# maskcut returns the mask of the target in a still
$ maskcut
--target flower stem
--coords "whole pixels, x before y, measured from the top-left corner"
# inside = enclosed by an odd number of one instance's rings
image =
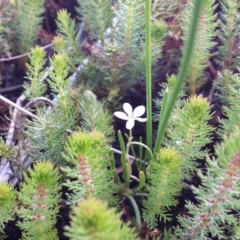
[[[125,182],[126,187],[129,188],[130,176],[129,177],[128,165],[126,161],[126,150],[122,135],[120,129],[118,132],[118,138],[120,145],[122,153],[121,156],[121,163],[123,171],[123,178]]]
[[[150,157],[149,158],[150,161],[153,157],[152,151],[151,150],[148,146],[144,144],[139,142],[134,142],[132,141],[128,144],[131,145],[138,145],[144,147],[147,151]]]
[[[128,172],[129,176],[128,174],[128,179],[130,179],[130,177],[132,174],[132,169],[131,162],[129,156],[129,152],[131,144],[131,141],[133,137],[132,136],[132,129],[129,130],[129,135],[128,142],[126,146],[126,150],[125,157],[127,161],[128,165]]]

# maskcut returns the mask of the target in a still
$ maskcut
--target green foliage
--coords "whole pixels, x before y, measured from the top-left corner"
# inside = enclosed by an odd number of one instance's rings
[[[239,240],[240,238],[240,225],[239,218],[236,218],[236,223],[234,224],[233,231],[233,235],[234,235],[233,239],[235,240]]]
[[[176,206],[177,202],[175,198],[181,191],[182,187],[180,181],[182,177],[182,173],[181,170],[182,164],[180,156],[175,149],[171,148],[162,148],[159,153],[156,153],[147,170],[147,175],[148,183],[146,187],[148,194],[148,198],[143,201],[144,210],[143,215],[144,220],[149,223],[151,229],[152,228],[156,227],[157,223],[156,216],[158,216],[166,221],[170,219],[170,217],[167,211],[171,206]]]
[[[121,0],[117,2],[115,14],[116,20],[116,26],[113,31],[114,31],[114,35],[119,41],[123,41],[124,50],[133,52],[134,49],[136,49],[141,40],[141,35],[143,39],[143,37],[145,33],[144,24],[144,1],[142,0],[129,0],[123,1],[125,0]]]
[[[68,190],[66,203],[72,206],[71,226],[67,228],[66,235],[72,239],[135,239],[138,237],[120,221],[120,214],[115,215],[115,209],[108,210],[107,206],[119,206],[120,200],[124,206],[126,198],[131,203],[135,214],[136,224],[140,228],[142,218],[152,228],[156,227],[159,219],[166,221],[171,220],[170,211],[177,203],[176,199],[182,188],[181,180],[191,180],[198,167],[198,160],[204,159],[207,152],[204,147],[211,142],[210,135],[214,129],[206,123],[211,119],[210,106],[202,96],[193,96],[183,101],[185,93],[180,90],[189,61],[187,81],[189,85],[189,93],[194,94],[201,83],[207,62],[210,58],[209,51],[214,45],[216,21],[214,0],[203,0],[198,29],[190,26],[197,26],[197,14],[193,14],[194,4],[201,1],[167,1],[120,0],[116,1],[98,0],[78,0],[79,6],[77,10],[82,24],[80,28],[65,10],[59,10],[57,17],[57,35],[54,41],[54,50],[58,53],[49,60],[51,67],[47,70],[49,75],[46,79],[53,100],[51,106],[37,105],[34,116],[24,122],[23,138],[17,137],[18,150],[27,155],[24,161],[0,140],[0,154],[5,158],[11,158],[15,164],[10,164],[14,170],[18,163],[25,170],[25,162],[31,160],[36,161],[48,159],[63,171],[57,172],[51,163],[43,161],[36,164],[29,174],[24,174],[25,182],[21,186],[19,197],[19,225],[24,232],[23,239],[58,239],[54,227],[58,210],[60,186],[57,182],[62,173]],[[225,70],[220,78],[221,101],[228,105],[223,109],[227,119],[221,121],[221,134],[227,134],[223,145],[216,150],[218,159],[207,159],[208,167],[198,174],[202,181],[202,186],[198,188],[191,187],[198,201],[196,205],[187,203],[188,214],[179,217],[180,226],[173,231],[164,230],[161,239],[206,239],[217,236],[221,239],[225,230],[231,229],[233,235],[238,235],[236,219],[230,210],[238,210],[240,161],[238,138],[240,134],[238,128],[233,135],[229,135],[239,122],[239,75]],[[161,51],[167,31],[170,41],[180,34],[182,29],[186,54],[179,75],[167,77],[167,84],[161,84],[162,92],[156,102],[157,108],[162,110],[159,123],[166,137],[151,153],[152,143],[148,147],[141,142],[134,142],[131,130],[126,147],[120,132],[119,136],[122,153],[121,165],[116,169],[111,146],[113,139],[112,116],[104,109],[116,110],[126,93],[135,89],[133,85],[145,79],[147,65],[153,73],[161,55]],[[18,42],[15,46],[16,52],[27,52],[37,39],[37,34],[41,26],[44,1],[12,0],[12,11],[2,11],[0,2],[0,56],[8,55],[4,47],[9,37],[7,32],[16,32]],[[237,39],[239,31],[237,15],[240,6],[236,0],[220,0],[223,11],[220,29],[222,33],[219,60],[223,63],[223,67],[235,68]],[[24,85],[25,93],[29,100],[46,94],[46,83],[42,82],[48,60],[42,48],[37,47],[31,50],[27,67],[27,78],[30,82]],[[146,5],[152,2],[152,18],[151,35],[151,51],[145,50],[145,33],[144,22]],[[133,158],[128,155],[131,149],[135,158],[134,144],[139,146],[138,173],[135,173]],[[69,71],[73,71],[80,90],[73,89],[74,84],[69,77]],[[81,42],[82,25],[89,35],[87,41]],[[191,61],[190,54],[195,28],[197,37]],[[13,11],[17,11],[8,28],[5,20]],[[145,164],[143,156],[143,148],[147,149],[149,165]],[[163,51],[173,54],[173,50],[168,41]],[[185,14],[184,25],[181,30],[179,17]],[[69,129],[74,130],[79,127],[80,131],[74,133],[69,137]],[[1,226],[12,217],[11,212],[7,220],[0,220]],[[151,104],[152,99],[146,95],[147,101]],[[150,130],[150,139],[155,139]],[[147,113],[148,121],[152,113]],[[131,213],[127,213],[127,217],[132,217]],[[148,88],[151,92],[151,81]],[[99,97],[104,102],[98,102]],[[181,41],[176,42],[180,47]]]
[[[231,95],[237,92],[240,88],[240,83],[239,74],[235,74],[231,71],[227,69],[226,69],[222,72],[224,73],[219,73],[219,80],[215,85],[217,89],[219,92],[217,95],[221,102],[224,104],[228,105],[229,104],[228,102],[230,98],[231,100]],[[236,94],[235,95],[236,97]]]
[[[234,128],[234,126],[239,126],[240,120],[239,112],[240,108],[238,102],[239,104],[239,97],[240,79],[239,74],[234,74],[228,70],[225,70],[222,77],[219,79],[221,79],[219,87],[222,89],[222,94],[221,96],[224,100],[226,104],[223,108],[224,115],[228,118],[224,119],[220,119],[221,126],[221,130],[220,128],[219,133],[221,136],[225,134],[230,134]]]
[[[70,18],[70,14],[65,10],[61,10],[58,12],[57,19],[57,36],[54,40],[55,50],[65,56],[72,69],[76,70],[75,65],[75,64],[79,62],[81,58],[80,54],[80,50],[81,46],[79,38],[80,38],[81,31],[78,32],[76,25],[74,20]]]
[[[115,169],[108,169],[112,161],[112,157],[111,150],[107,143],[105,136],[101,133],[96,131],[90,132],[89,133],[80,131],[73,134],[71,136],[65,147],[65,150],[63,155],[64,159],[71,165],[68,167],[62,168],[63,171],[67,173],[68,180],[65,185],[74,193],[68,195],[69,197],[69,201],[71,204],[75,204],[80,201],[89,197],[93,196],[98,199],[106,201],[110,206],[117,206],[117,201],[116,194],[119,190],[119,186],[113,183],[113,179],[115,175]]]
[[[122,42],[122,49],[126,52],[131,53],[126,56],[128,60],[127,66],[124,70],[124,79],[127,79],[122,87],[120,88],[125,89],[130,87],[138,80],[144,79],[145,73],[145,66],[146,60],[145,45],[143,37],[145,35],[144,20],[145,20],[144,13],[144,1],[140,0],[141,1],[136,0],[132,1],[129,0],[125,1],[118,1],[117,4],[115,13],[116,19],[116,26],[113,30],[113,35],[121,45]],[[166,24],[161,20],[154,20],[152,24],[152,66],[154,66],[156,62],[161,56],[161,49],[166,32]]]
[[[156,19],[165,19],[163,20],[173,17],[171,16],[175,16],[176,18],[177,13],[176,13],[179,7],[181,7],[182,3],[180,3],[180,1],[171,0],[167,1],[163,0],[153,0],[152,3],[152,17]]]
[[[14,189],[7,183],[0,182],[0,237],[3,232],[4,228],[4,224],[11,220],[15,219],[14,218],[15,213],[14,210],[16,206],[16,193]]]
[[[33,169],[29,169],[29,175],[24,174],[24,181],[21,185],[21,191],[18,197],[21,204],[17,212],[21,219],[18,223],[18,225],[23,232],[22,239],[30,240],[47,239],[57,240],[58,238],[56,229],[54,227],[56,223],[56,219],[58,211],[58,205],[60,200],[60,196],[59,192],[61,188],[59,181],[60,178],[59,173],[54,167],[53,164],[47,161],[43,161],[35,164]]]
[[[188,70],[187,80],[188,86],[188,90],[191,95],[195,94],[197,89],[202,85],[201,77],[203,76],[203,73],[206,68],[206,63],[210,56],[209,50],[216,44],[213,41],[216,34],[215,31],[217,26],[216,21],[216,15],[213,14],[216,8],[216,4],[214,7],[213,5],[215,1],[213,0],[204,0],[203,4],[196,34],[197,36],[194,47],[193,55]],[[184,36],[183,37],[186,44],[186,39],[189,34],[189,28],[190,24],[189,24],[192,19],[193,10],[194,4],[193,6],[193,1],[188,1],[188,10],[186,11],[186,15],[184,20],[183,25]]]
[[[33,121],[26,120],[27,129],[26,134],[29,140],[28,145],[29,149],[29,153],[33,158],[35,160],[42,160],[47,158],[51,161],[55,163],[61,165],[65,163],[61,155],[61,152],[63,148],[64,144],[67,140],[68,136],[66,130],[69,126],[69,122],[74,122],[74,118],[70,117],[67,122],[64,113],[58,109],[54,109],[50,112],[48,112],[47,108],[43,108],[38,110],[37,115]]]
[[[29,99],[30,99],[43,96],[44,93],[45,95],[46,90],[46,86],[42,81],[42,76],[43,78],[45,72],[44,69],[46,62],[46,56],[45,52],[42,48],[38,47],[36,47],[31,50],[31,54],[29,56],[30,63],[28,64],[27,65],[28,70],[26,79],[27,78],[30,82],[31,83],[26,83],[24,84],[25,92],[25,96]]]
[[[224,239],[224,230],[227,226],[235,223],[236,219],[230,210],[235,209],[239,209],[239,202],[238,198],[240,193],[239,189],[240,185],[239,175],[240,171],[240,145],[239,136],[240,132],[239,128],[235,128],[233,133],[225,136],[222,144],[216,147],[216,154],[218,158],[213,160],[207,159],[208,168],[206,174],[204,174],[199,170],[198,174],[202,182],[201,187],[197,188],[192,186],[192,190],[196,195],[199,203],[195,205],[189,201],[186,206],[189,212],[189,216],[179,216],[179,220],[181,227],[177,228],[176,235],[178,238],[175,239],[199,239],[203,240],[212,239],[211,237],[217,237],[220,239]]]
[[[12,158],[15,154],[15,152],[12,146],[6,145],[4,142],[2,137],[0,137],[0,157],[6,158],[8,159]]]
[[[240,6],[238,0],[220,0],[221,12],[220,17],[221,15],[221,21],[219,21],[220,32],[218,36],[219,39],[221,43],[218,49],[219,50],[218,61],[222,64],[223,68],[233,69],[236,67],[237,63],[237,59],[239,54],[238,45],[236,44],[240,31],[239,19],[238,14]]]
[[[105,48],[104,50],[100,48],[98,53],[96,53],[96,62],[98,70],[100,73],[104,81],[103,82],[100,78],[99,84],[104,88],[109,91],[108,97],[112,97],[112,99],[116,101],[116,99],[121,99],[121,92],[118,91],[117,94],[111,96],[110,92],[116,87],[122,86],[121,80],[126,78],[124,77],[126,77],[124,69],[126,69],[129,63],[129,53],[121,47],[123,47],[121,43],[115,40],[111,41],[106,41]],[[122,88],[117,89],[122,90],[123,92]],[[116,97],[115,99],[113,98]]]
[[[79,102],[79,108],[81,116],[81,129],[91,132],[96,131],[103,133],[106,137],[108,142],[111,142],[113,133],[113,129],[111,125],[112,123],[112,117],[107,110],[106,111],[103,105],[103,104],[98,101],[96,97],[91,91],[88,90],[83,93],[78,102]]]
[[[112,4],[112,1],[106,0],[78,0],[79,7],[77,9],[79,16],[80,20],[84,22],[85,26],[85,28],[90,36],[90,39],[95,40],[97,40],[96,39],[101,41],[101,45],[104,46],[105,42],[105,37],[104,35],[106,30],[111,24],[112,18],[113,16],[111,8]]]
[[[190,65],[192,53],[193,52],[196,35],[197,28],[202,6],[202,1],[194,1],[194,5],[191,24],[189,29],[190,29],[188,38],[186,39],[186,43],[184,47],[183,56],[176,81],[174,85],[172,93],[168,97],[167,90],[165,93],[165,99],[163,99],[163,109],[161,109],[161,124],[160,121],[157,132],[157,136],[154,151],[155,153],[161,145],[170,117],[178,98],[187,75],[188,66]],[[146,80],[147,92],[146,90],[147,98],[147,116],[151,116],[152,112],[151,101],[152,96],[151,91],[151,77],[147,75]],[[153,148],[150,140],[152,133],[152,123],[151,117],[148,117],[147,124],[147,144],[149,148]],[[150,47],[146,45],[146,49],[148,49],[148,63],[146,66],[150,75],[151,71],[149,69],[151,65],[151,61],[149,59],[151,55]],[[149,21],[145,21],[148,23],[147,26],[149,29]],[[150,4],[148,1],[146,4]],[[147,17],[150,18],[151,16]]]
[[[7,0],[1,0],[0,5],[0,56],[11,56],[11,46],[10,42],[8,38],[10,34],[11,31],[10,24],[13,13],[12,8],[12,4]]]
[[[211,142],[210,135],[213,130],[213,127],[209,126],[208,122],[211,118],[210,110],[210,106],[206,99],[200,95],[191,97],[183,102],[183,106],[180,108],[176,108],[170,122],[166,132],[167,134],[166,144],[173,146],[179,153],[181,157],[182,164],[183,178],[189,180],[194,172],[197,170],[198,165],[197,159],[203,159],[208,151],[203,149],[205,145]]]
[[[69,68],[66,60],[63,55],[57,54],[50,61],[53,68],[49,68],[49,77],[48,82],[55,99],[54,105],[52,109],[42,108],[38,108],[36,117],[31,121],[27,120],[27,129],[26,134],[29,140],[28,145],[31,150],[30,155],[36,160],[48,159],[60,165],[64,163],[61,154],[63,147],[68,135],[66,131],[69,128],[75,128],[77,111],[76,113],[73,100],[72,101],[70,94],[70,79],[68,78]],[[36,67],[37,63],[35,58],[33,58],[31,64]],[[41,76],[42,72],[37,72],[34,78],[39,79],[39,73]],[[33,81],[27,89],[30,92],[33,87]],[[39,86],[45,86],[39,80]],[[37,91],[39,91],[38,87]]]
[[[84,239],[95,240],[95,239],[102,240],[108,240],[112,239],[116,240],[120,240],[124,239],[129,240],[136,240],[137,237],[133,229],[128,228],[128,224],[122,224],[122,221],[120,219],[121,215],[115,212],[115,209],[108,209],[107,204],[103,201],[98,200],[94,198],[89,198],[79,203],[77,207],[74,208],[74,212],[71,216],[71,226],[66,227],[66,235],[72,240],[80,240]]]
[[[17,41],[18,52],[21,53],[25,53],[29,51],[30,49],[34,44],[37,39],[39,30],[40,30],[43,18],[42,15],[44,12],[44,0],[25,0],[23,4],[23,2],[21,2],[19,14],[16,18],[16,28],[18,43]]]
[[[100,40],[100,44],[97,42],[92,44],[86,43],[82,45],[82,55],[88,55],[88,62],[78,74],[78,81],[82,84],[87,85],[92,91],[96,91],[98,96],[107,98],[107,105],[112,111],[120,106],[118,104],[121,100],[121,96],[125,94],[136,83],[143,80],[145,75],[145,61],[144,36],[145,32],[144,27],[144,0],[124,1],[118,1],[112,6],[112,1],[98,0],[100,1],[92,0],[90,1],[79,1],[79,8],[77,8],[80,18],[84,23],[89,35],[90,40]],[[64,18],[61,11],[58,17],[58,24],[60,35],[64,40],[58,37],[54,40],[60,53],[64,48],[68,50],[67,46],[72,46],[73,39],[77,36],[73,22],[69,19],[69,30],[63,27]],[[166,32],[166,24],[161,20],[155,19],[153,23],[152,54],[153,67],[161,55],[161,49]],[[67,30],[73,34],[66,35]],[[71,57],[70,61],[74,62],[73,57]],[[73,46],[71,49],[75,49]]]
[[[152,24],[151,32],[152,36],[151,35],[152,43],[152,47],[151,45],[152,51],[152,64],[154,65],[159,57],[160,57],[159,53],[159,49],[161,49],[162,48],[163,40],[165,37],[166,33],[166,29],[167,27],[164,21],[160,20],[155,20]],[[158,48],[158,52],[157,50]]]
[[[69,123],[69,127],[73,126],[73,121],[69,121],[68,119],[74,119],[75,115],[74,106],[73,100],[71,99],[70,92],[70,78],[68,78],[68,76],[70,69],[68,63],[67,65],[67,60],[64,55],[57,54],[52,57],[51,61],[50,61],[53,68],[53,69],[49,68],[49,75],[50,79],[48,79],[48,82],[52,92],[56,98],[57,100],[57,108],[62,111],[62,113],[65,118]]]
[[[161,89],[162,90],[158,92],[158,97],[155,99],[153,99],[155,106],[157,110],[156,113],[153,113],[153,121],[159,122],[159,114],[161,110],[162,107],[163,97],[166,90],[171,94],[175,83],[176,83],[176,75],[172,74],[174,75],[168,76],[167,77],[167,82],[165,83],[161,83],[160,85]],[[182,107],[183,103],[183,97],[185,97],[185,93],[182,89],[179,95],[179,97],[176,103],[175,104],[175,110],[176,108],[177,107]],[[161,119],[160,120],[161,122]]]

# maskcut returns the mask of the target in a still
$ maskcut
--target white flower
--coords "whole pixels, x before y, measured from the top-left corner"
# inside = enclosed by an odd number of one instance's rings
[[[183,143],[180,141],[176,141],[177,146],[178,145],[181,145]]]
[[[119,118],[127,121],[126,126],[126,128],[130,130],[131,129],[133,128],[135,121],[136,120],[142,122],[148,121],[147,120],[147,118],[138,118],[143,115],[145,111],[145,107],[143,106],[139,106],[134,109],[134,112],[132,108],[132,107],[129,103],[125,103],[123,104],[123,108],[125,112],[119,112],[121,111],[114,112],[114,115]]]
[[[88,64],[88,58],[86,58],[83,60],[83,64],[86,65]]]

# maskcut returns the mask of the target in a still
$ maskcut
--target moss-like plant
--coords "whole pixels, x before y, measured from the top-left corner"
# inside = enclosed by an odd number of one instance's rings
[[[239,73],[234,73],[229,70],[226,69],[219,77],[219,81],[220,80],[216,86],[221,91],[218,95],[220,100],[223,104],[225,104],[223,107],[224,118],[220,119],[220,128],[218,132],[220,136],[221,136],[232,133],[232,132],[235,127],[236,126],[240,127],[239,122],[240,124],[240,117],[239,113],[240,107],[238,103],[239,101],[240,78],[240,77]]]
[[[36,47],[31,50],[29,57],[30,64],[27,64],[28,69],[27,76],[26,78],[30,81],[29,83],[25,83],[24,87],[26,88],[25,95],[26,97],[31,100],[31,99],[36,98],[42,96],[46,91],[46,87],[45,83],[43,83],[41,79],[43,78],[44,74],[45,73],[43,69],[44,69],[46,62],[46,55],[43,49],[39,47]]]
[[[108,101],[108,107],[112,110],[117,107],[122,95],[129,91],[132,86],[139,81],[143,80],[145,73],[145,65],[146,59],[144,46],[145,46],[143,35],[145,34],[144,25],[144,1],[117,1],[114,7],[114,12],[111,8],[111,2],[103,0],[99,1],[92,0],[86,4],[84,1],[78,1],[80,6],[78,9],[80,19],[84,21],[84,27],[88,30],[89,38],[92,42],[92,44],[85,42],[80,48],[79,40],[79,36],[76,25],[69,15],[66,11],[59,11],[57,23],[59,36],[55,38],[55,44],[57,51],[61,53],[65,52],[71,66],[75,70],[74,63],[81,62],[82,57],[76,57],[80,53],[88,58],[79,76],[77,83],[87,84],[91,90],[96,91],[100,97],[106,97]],[[153,23],[152,46],[153,53],[152,60],[154,65],[161,56],[161,48],[166,32],[166,25],[164,21],[155,19]],[[100,40],[101,44],[95,43],[94,41],[96,37]]]
[[[177,228],[175,239],[197,239],[206,240],[212,237],[217,237],[220,239],[225,238],[224,230],[227,226],[235,225],[236,219],[233,214],[231,214],[230,210],[237,209],[239,208],[239,202],[238,197],[240,193],[239,188],[240,182],[239,178],[240,168],[240,145],[239,136],[240,132],[239,128],[235,128],[233,133],[224,137],[223,143],[216,148],[217,159],[210,160],[208,157],[207,160],[208,168],[206,174],[199,170],[198,175],[201,179],[202,182],[201,187],[197,188],[193,186],[192,187],[193,192],[197,195],[198,204],[196,205],[188,201],[186,206],[189,212],[189,216],[179,216],[179,220],[181,227]]]
[[[32,150],[31,155],[36,159],[49,159],[54,162],[62,164],[61,150],[63,147],[64,143],[67,139],[67,133],[65,129],[74,128],[77,114],[70,93],[70,78],[68,78],[69,70],[70,68],[67,63],[67,59],[63,55],[57,54],[51,60],[52,68],[49,68],[49,77],[48,82],[53,95],[55,96],[55,104],[51,111],[46,108],[47,107],[38,108],[36,118],[32,121],[27,121],[28,125],[27,135],[30,141],[29,146]],[[40,56],[35,56],[36,53],[36,48],[30,58],[31,58],[31,68],[30,72],[36,75],[29,74],[29,78],[31,78],[30,84],[25,84],[26,93],[38,94],[45,89],[45,85],[39,77],[43,74],[38,67],[41,67],[43,59],[42,50],[38,49]]]
[[[96,95],[94,95],[92,91],[86,90],[88,91],[84,91],[78,102],[79,106],[79,111],[81,115],[81,121],[80,125],[82,130],[89,132],[97,131],[102,133],[105,137],[107,142],[111,142],[113,139],[113,129],[111,123],[112,125],[112,117],[108,111],[104,108],[104,104],[98,101]]]
[[[180,1],[171,0],[167,1],[161,0],[153,0],[152,3],[152,8],[151,6],[152,13],[152,17],[156,19],[165,19],[163,20],[170,18],[174,15],[176,16],[177,15],[177,11],[179,11],[178,7],[179,8],[182,7],[183,3],[180,3]]]
[[[56,228],[55,230],[56,219],[59,207],[60,193],[61,186],[59,183],[60,178],[58,170],[54,166],[53,164],[47,161],[43,161],[35,164],[33,169],[29,169],[29,176],[26,172],[24,175],[24,181],[21,185],[21,191],[18,196],[21,205],[17,212],[21,220],[18,223],[18,225],[23,232],[21,239],[32,240],[48,239],[57,240],[58,238]]]
[[[216,34],[215,32],[217,27],[216,20],[216,14],[213,14],[216,8],[216,4],[214,7],[215,0],[204,0],[203,4],[196,34],[197,36],[195,43],[192,60],[188,68],[187,83],[188,81],[188,90],[189,94],[194,95],[201,85],[203,81],[201,79],[206,68],[206,62],[210,56],[210,50],[215,44],[213,40]],[[189,1],[187,7],[188,9],[186,13],[183,25],[184,37],[185,41],[189,33],[189,21],[191,21],[193,12],[193,8],[194,6],[192,1]]]
[[[80,37],[81,33],[82,33],[80,29],[78,31],[75,21],[71,18],[69,12],[68,14],[66,10],[60,10],[58,13],[57,17],[57,21],[56,21],[58,29],[57,30],[58,35],[57,36],[53,41],[55,50],[59,53],[65,56],[67,59],[68,64],[70,65],[73,70],[78,71],[74,65],[79,63],[81,59],[81,46]]]
[[[127,224],[122,224],[119,213],[116,213],[116,209],[108,209],[107,204],[103,201],[101,201],[91,197],[87,199],[80,202],[77,207],[75,207],[72,215],[70,216],[71,220],[71,226],[66,228],[66,235],[72,240],[80,240],[84,239],[95,240],[95,239],[102,240],[114,239],[115,240],[120,240],[124,239],[129,240],[136,240],[137,236],[134,232],[134,230],[129,228]]]
[[[14,12],[12,4],[12,3],[9,2],[11,1],[3,0],[0,3],[0,56],[5,56],[10,57],[12,53],[11,48],[12,47],[11,40],[9,39],[13,32],[11,32],[12,26],[14,26],[13,22],[12,24],[12,19],[15,13],[17,12]]]
[[[198,169],[199,163],[206,155],[205,145],[211,142],[210,135],[214,129],[207,124],[212,116],[209,103],[201,96],[194,96],[210,56],[209,51],[214,45],[216,21],[214,0],[180,1],[164,1],[123,0],[113,1],[97,0],[79,1],[78,15],[83,21],[80,28],[65,10],[59,11],[57,19],[57,36],[54,41],[54,47],[57,53],[48,62],[42,48],[35,48],[30,53],[27,77],[29,81],[25,86],[25,95],[31,100],[46,94],[45,79],[54,101],[46,100],[52,106],[38,105],[34,113],[27,114],[32,117],[26,121],[21,137],[17,136],[17,145],[27,153],[25,161],[16,156],[18,163],[25,168],[25,162],[32,160],[40,161],[46,159],[56,164],[63,171],[57,172],[50,163],[43,162],[38,164],[24,176],[26,182],[21,185],[19,197],[20,203],[18,212],[21,219],[19,225],[24,232],[23,239],[57,239],[56,232],[53,228],[59,199],[58,191],[57,174],[63,174],[68,191],[66,203],[72,206],[72,226],[67,228],[67,235],[73,239],[87,238],[92,239],[135,239],[136,235],[126,235],[124,227],[120,228],[121,222],[110,216],[107,222],[110,205],[119,207],[120,200],[124,207],[128,200],[135,214],[137,228],[141,228],[141,220],[145,220],[150,228],[155,228],[159,220],[171,220],[169,208],[176,206],[178,196],[185,180],[190,181]],[[240,134],[238,127],[232,136],[231,133],[239,123],[239,75],[226,70],[220,78],[220,89],[226,105],[224,112],[227,119],[221,121],[219,135],[227,134],[228,138],[216,151],[217,159],[207,160],[206,170],[198,172],[202,186],[198,188],[190,187],[197,199],[197,204],[187,203],[188,215],[179,217],[179,227],[171,230],[163,230],[162,239],[205,239],[213,237],[223,238],[225,229],[230,229],[237,234],[235,221],[239,219],[230,211],[238,209],[239,187],[239,145],[237,141]],[[180,35],[179,14],[185,14],[186,18],[182,29],[184,33],[184,51],[179,74],[168,77],[168,86],[162,85],[161,101],[157,101],[160,112],[158,117],[159,127],[155,145],[152,144],[154,137],[152,130],[152,89],[151,72],[161,56],[161,49],[167,29],[172,40],[175,36],[171,31],[175,26]],[[133,109],[130,104],[123,103],[124,112],[115,112],[115,115],[127,121],[126,127],[129,131],[126,146],[119,130],[118,134],[122,153],[120,166],[116,169],[111,146],[113,133],[111,116],[104,107],[115,110],[127,92],[135,90],[132,86],[147,77],[147,116],[141,117],[145,110],[144,104]],[[239,6],[236,0],[221,0],[223,11],[220,29],[224,41],[220,43],[219,58],[224,67],[235,68],[236,58],[235,49],[238,30],[236,17]],[[34,44],[36,35],[30,42],[32,32],[37,33],[40,26],[41,14],[32,10],[26,16],[40,21],[30,23],[25,43],[18,43],[21,48]],[[147,122],[147,146],[139,137],[139,142],[135,141],[133,128],[135,121]],[[11,1],[18,12],[13,19],[23,17],[24,4],[30,1]],[[191,98],[178,99],[186,94],[181,89],[186,78],[189,82]],[[10,150],[0,141],[0,150],[4,157],[12,157]],[[81,41],[82,25],[88,32],[87,41]],[[43,70],[47,62],[51,65],[45,75]],[[104,208],[92,205],[96,203],[100,204],[105,200]],[[73,71],[74,82],[70,82],[69,73]],[[82,83],[78,90],[73,89],[76,83]],[[169,6],[163,16],[162,6]],[[5,31],[1,36],[4,41],[6,23],[2,22]],[[87,88],[96,91],[97,95],[90,91],[81,91]],[[166,48],[168,53],[172,51],[167,42]],[[18,129],[22,119],[16,119]],[[144,29],[144,17],[146,17],[146,29]],[[98,98],[105,98],[103,102],[98,102]],[[133,148],[136,144],[140,154]],[[127,213],[127,217],[132,217],[132,213]],[[186,6],[188,11],[181,11]],[[10,164],[14,169],[16,164]],[[78,204],[81,208],[74,208]],[[46,193],[48,187],[52,188]]]
[[[16,200],[16,193],[14,189],[8,183],[0,182],[0,238],[3,237],[4,237],[4,232],[3,234],[5,223],[7,223],[9,221],[14,219],[15,212],[14,211],[15,208],[17,203]]]
[[[0,137],[0,156],[1,158],[5,158],[9,159],[13,157],[15,154],[14,148],[11,146],[6,145],[4,142],[2,137]]]
[[[234,74],[231,70],[227,69],[225,69],[221,74],[220,72],[218,78],[219,80],[215,85],[218,91],[218,93],[216,94],[221,103],[227,105],[225,106],[229,106],[229,100],[231,103],[232,93],[236,98],[236,92],[238,92],[239,88],[239,83],[240,79],[239,78],[239,74]]]
[[[43,18],[42,14],[44,13],[44,0],[27,0],[25,1],[20,1],[19,8],[19,14],[16,18],[16,26],[15,30],[16,30],[18,34],[17,38],[18,40],[17,44],[18,50],[17,48],[18,53],[25,53],[29,51],[31,47],[33,47],[34,44],[37,39],[39,30],[40,30]]]
[[[113,12],[111,9],[111,5],[112,5],[111,1],[105,0],[78,0],[79,7],[77,9],[79,16],[80,20],[82,20],[85,24],[85,28],[88,32],[89,35],[92,40],[96,40],[97,39],[101,41],[101,45],[104,46],[105,42],[105,32],[107,28],[107,27],[111,26],[111,21],[113,16]]]
[[[111,206],[116,206],[117,202],[116,195],[119,189],[119,186],[114,184],[113,181],[115,174],[115,169],[108,169],[113,159],[110,148],[107,144],[107,141],[102,133],[95,131],[89,133],[80,131],[73,134],[66,145],[63,157],[71,165],[62,169],[67,175],[68,179],[65,185],[74,193],[68,194],[69,198],[69,203],[75,204],[82,200],[93,196],[98,199],[106,201]]]
[[[210,106],[206,99],[200,95],[191,97],[182,102],[182,107],[176,108],[170,121],[169,126],[167,129],[165,143],[175,147],[181,156],[183,174],[183,178],[189,180],[196,171],[199,164],[196,160],[199,159],[199,160],[204,158],[207,152],[202,148],[211,142],[210,136],[214,129],[214,128],[207,124],[210,119],[212,115],[210,112],[211,107]]]
[[[148,195],[147,199],[143,201],[144,210],[143,215],[144,220],[149,223],[150,228],[154,228],[157,224],[155,223],[157,222],[156,217],[158,216],[166,221],[170,219],[170,215],[168,215],[168,208],[172,206],[176,206],[177,202],[175,198],[180,192],[182,188],[181,182],[182,174],[183,174],[181,170],[182,166],[181,159],[179,153],[175,149],[171,148],[162,148],[155,156],[150,165],[147,169],[147,175],[148,183],[146,189]]]
[[[226,68],[233,70],[237,65],[238,63],[238,57],[239,53],[238,48],[236,44],[240,31],[238,13],[240,6],[238,1],[236,0],[220,0],[219,3],[220,3],[221,11],[220,15],[221,17],[219,21],[220,32],[221,33],[217,35],[220,41],[220,44],[218,48],[219,52],[217,60],[222,65],[223,69]]]

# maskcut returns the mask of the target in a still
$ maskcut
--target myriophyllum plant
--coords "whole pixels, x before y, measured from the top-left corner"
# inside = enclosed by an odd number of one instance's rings
[[[105,240],[109,239],[116,240],[120,240],[124,239],[131,240],[136,240],[137,236],[133,229],[130,229],[127,224],[122,224],[121,219],[120,221],[121,214],[118,213],[117,214],[115,208],[109,209],[106,203],[91,197],[91,198],[84,200],[78,204],[78,206],[74,208],[73,213],[70,217],[71,219],[71,226],[66,227],[66,236],[70,237],[71,240],[78,240],[82,239],[95,240]]]
[[[58,182],[60,178],[59,173],[52,163],[46,161],[42,161],[35,164],[33,169],[28,171],[30,175],[24,174],[24,181],[21,185],[21,192],[18,197],[21,204],[20,208],[17,211],[21,220],[18,223],[18,225],[23,232],[22,239],[30,240],[47,239],[58,240],[57,232],[55,228],[57,214],[58,212],[58,206],[60,198],[60,194],[59,192],[61,187]]]
[[[211,237],[218,237],[217,239],[230,239],[229,236],[226,238],[224,230],[228,227],[235,225],[237,220],[234,216],[234,211],[231,210],[239,209],[240,181],[240,143],[239,139],[240,131],[236,126],[233,133],[225,136],[222,144],[216,147],[216,151],[217,159],[210,160],[208,157],[207,160],[208,168],[206,174],[199,170],[198,175],[202,182],[202,186],[198,188],[191,186],[192,190],[197,196],[198,200],[198,204],[196,205],[188,201],[186,206],[190,215],[187,216],[179,216],[178,219],[181,226],[176,229],[175,239],[195,239],[208,240],[211,233]]]
[[[4,182],[0,182],[0,238],[4,236],[3,232],[4,226],[4,224],[8,222],[9,221],[14,219],[14,211],[16,204],[16,193],[14,189],[9,184]]]
[[[101,132],[93,131],[89,133],[85,131],[79,131],[72,134],[67,144],[66,144],[63,156],[70,166],[61,169],[66,173],[67,180],[65,185],[74,192],[72,194],[68,193],[69,205],[75,205],[79,202],[90,197],[94,197],[107,202],[109,206],[115,206],[117,203],[116,195],[118,191],[119,187],[112,182],[115,175],[115,169],[108,169],[114,160],[110,147],[107,143],[107,140]]]

